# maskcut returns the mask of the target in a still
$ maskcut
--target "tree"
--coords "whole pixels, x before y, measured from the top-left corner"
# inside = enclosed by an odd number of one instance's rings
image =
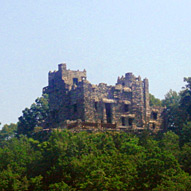
[[[191,77],[187,77],[189,78],[184,78],[184,80],[187,84],[185,85],[184,90],[180,92],[181,99],[180,100],[180,107],[182,111],[183,113],[184,111],[184,117],[183,115],[185,122],[190,121],[191,121]]]
[[[167,107],[166,108],[165,110],[166,126],[167,130],[171,130],[179,133],[180,129],[180,127],[183,123],[182,116],[183,114],[179,106],[180,99],[180,95],[175,91],[171,90],[165,95],[165,99],[163,100],[162,101],[163,106]]]
[[[184,124],[191,120],[191,77],[187,77],[189,78],[184,78],[184,80],[186,83],[186,84],[182,91],[179,93],[176,92],[171,90],[165,95],[165,99],[162,102],[165,107],[166,105],[166,112],[165,110],[166,119],[166,123],[167,129],[173,130],[175,132],[179,134],[181,134],[181,130]]]
[[[18,131],[17,132],[19,135],[22,134],[29,136],[33,133],[34,128],[40,126],[44,126],[48,117],[49,110],[48,101],[48,96],[47,94],[43,94],[42,97],[36,99],[35,101],[36,102],[32,104],[30,108],[26,108],[22,111],[23,115],[19,117],[18,127]]]
[[[191,143],[191,122],[186,122],[188,123],[183,124],[183,127],[181,131],[180,138],[180,146],[182,146],[186,143]]]
[[[159,147],[155,146],[152,150],[148,149],[145,153],[145,154],[144,158],[143,158],[138,161],[138,165],[137,170],[138,171],[137,186],[135,190],[165,190],[169,190],[166,188],[170,187],[169,184],[173,185],[175,186],[177,182],[181,182],[181,178],[182,174],[188,178],[190,178],[180,167],[179,163],[171,153],[167,151],[162,151]],[[154,189],[157,187],[161,187],[162,185],[163,189]],[[184,186],[184,182],[182,182],[180,186]],[[172,190],[174,189],[169,189]]]
[[[159,145],[160,143],[160,147],[163,151],[167,151],[171,153],[172,153],[177,159],[180,151],[179,144],[179,136],[173,132],[171,131],[167,131],[169,132],[164,133],[162,139],[161,138]]]
[[[41,177],[38,175],[39,176],[34,176],[35,172],[37,172],[36,165],[36,161],[39,161],[41,155],[39,151],[34,149],[34,141],[31,137],[30,139],[24,136],[20,136],[20,138],[19,139],[15,137],[6,141],[4,141],[0,148],[0,190],[8,190],[12,191],[23,190],[28,190],[29,186],[33,187],[33,188],[37,187]],[[34,190],[38,190],[36,189],[31,189]]]
[[[10,125],[6,124],[3,126],[2,130],[0,130],[0,141],[7,140],[10,138],[14,137],[16,133],[17,128],[17,124],[11,123]]]
[[[150,94],[149,95],[149,102],[150,106],[162,106],[162,103],[160,99],[156,98],[155,97],[154,95]]]

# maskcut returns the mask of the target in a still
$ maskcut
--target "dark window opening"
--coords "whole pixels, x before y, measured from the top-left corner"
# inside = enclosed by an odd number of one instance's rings
[[[110,103],[106,103],[105,105],[106,111],[107,123],[112,123],[112,111],[111,104]]]
[[[123,117],[121,118],[122,126],[125,126],[125,117]]]
[[[129,111],[129,106],[130,105],[126,104],[124,106],[124,111],[127,112]]]
[[[125,83],[123,81],[122,85],[125,86]]]
[[[73,78],[73,83],[74,85],[78,85],[78,78]]]
[[[99,104],[96,102],[95,101],[94,105],[96,112],[98,108],[97,106]]]
[[[155,130],[155,126],[156,127],[154,123],[152,125],[153,130],[154,128]]]
[[[132,126],[133,124],[133,118],[129,118],[128,120],[129,126]]]
[[[155,120],[157,120],[157,113],[156,112],[152,112],[152,118]]]
[[[51,86],[54,86],[55,84],[55,82],[53,78],[51,81]]]
[[[74,104],[73,107],[73,112],[76,113],[77,111],[77,104]]]

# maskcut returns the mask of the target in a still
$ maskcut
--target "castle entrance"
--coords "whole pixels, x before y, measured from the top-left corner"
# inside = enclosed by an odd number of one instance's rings
[[[112,110],[111,103],[105,103],[106,113],[107,123],[112,123]]]

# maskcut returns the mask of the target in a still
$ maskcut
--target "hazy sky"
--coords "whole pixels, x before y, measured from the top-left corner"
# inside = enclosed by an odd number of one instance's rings
[[[133,72],[136,76],[140,75],[143,78],[148,77],[150,85],[150,92],[156,96],[162,99],[167,92],[171,89],[178,91],[184,86],[183,77],[191,76],[191,0],[179,0],[37,0],[0,0],[0,122],[5,123],[17,122],[18,118],[22,113],[22,110],[31,105],[37,97],[41,96],[43,87],[47,86],[49,70],[56,70],[59,63],[66,62],[68,68],[74,70],[86,68],[89,81],[95,84],[103,82],[113,85],[116,83],[117,77],[123,75],[128,72]]]

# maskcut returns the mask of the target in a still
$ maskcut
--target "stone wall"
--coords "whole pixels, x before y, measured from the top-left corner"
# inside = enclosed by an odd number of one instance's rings
[[[101,83],[97,85],[94,85],[87,81],[86,76],[86,71],[74,71],[66,69],[66,64],[60,64],[58,67],[58,71],[49,72],[49,85],[44,88],[44,93],[49,94],[49,103],[50,109],[49,124],[53,127],[55,127],[65,123],[65,121],[74,121],[81,120],[85,124],[115,124],[116,127],[123,128],[149,128],[153,130],[160,129],[162,122],[162,114],[163,108],[150,108],[149,103],[149,86],[148,79],[141,80],[141,77],[136,77],[131,73],[126,73],[125,76],[119,77],[115,86],[108,86],[107,84]]]

